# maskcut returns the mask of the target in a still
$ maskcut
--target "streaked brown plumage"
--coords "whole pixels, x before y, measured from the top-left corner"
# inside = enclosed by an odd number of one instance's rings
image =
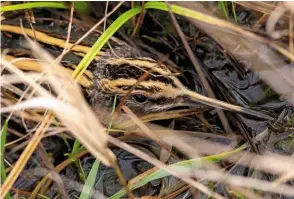
[[[150,75],[142,81],[132,90],[131,94],[125,104],[134,112],[140,115],[165,110],[177,106],[184,105],[184,99],[180,94],[180,90],[179,86],[180,82],[164,64],[158,64],[155,60],[148,58],[111,58],[100,61],[94,73],[95,77],[94,85],[90,90],[90,96],[94,110],[106,108],[111,110],[115,94],[117,97],[118,101],[124,96],[145,72],[152,70]]]

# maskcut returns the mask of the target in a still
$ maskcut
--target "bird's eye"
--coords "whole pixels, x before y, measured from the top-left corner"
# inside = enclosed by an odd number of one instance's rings
[[[148,100],[146,96],[142,94],[134,94],[133,97],[134,100],[139,103],[144,103]]]

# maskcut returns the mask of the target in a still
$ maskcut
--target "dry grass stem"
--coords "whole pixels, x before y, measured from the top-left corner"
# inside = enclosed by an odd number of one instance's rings
[[[211,198],[222,199],[228,197],[260,199],[264,196],[294,197],[293,181],[294,177],[294,165],[293,156],[271,153],[277,149],[273,145],[276,137],[291,138],[293,121],[292,120],[294,100],[293,90],[294,58],[294,27],[293,22],[294,4],[290,2],[275,3],[257,2],[232,2],[238,4],[235,11],[240,12],[246,7],[255,15],[256,21],[250,21],[251,30],[243,25],[243,20],[229,10],[230,15],[234,14],[236,24],[216,17],[201,3],[176,2],[175,4],[197,11],[198,19],[177,20],[176,15],[168,10],[175,29],[171,30],[154,14],[147,15],[144,9],[136,20],[133,16],[133,31],[128,27],[124,30],[135,36],[151,16],[155,22],[163,31],[154,35],[163,35],[162,38],[148,36],[144,38],[153,42],[163,42],[165,47],[174,49],[169,55],[176,61],[189,58],[199,76],[205,91],[203,96],[191,89],[199,85],[197,77],[190,82],[190,74],[182,81],[178,71],[174,69],[167,70],[161,65],[169,57],[154,52],[149,45],[145,47],[139,44],[144,50],[149,49],[155,57],[159,55],[158,63],[139,60],[122,58],[106,64],[119,66],[132,65],[139,69],[140,77],[115,80],[110,81],[118,87],[120,82],[125,81],[127,89],[123,88],[111,121],[111,128],[107,129],[98,118],[109,122],[111,116],[106,109],[93,111],[85,97],[96,78],[91,71],[85,71],[78,79],[73,79],[73,70],[76,66],[69,61],[63,61],[68,53],[83,56],[92,48],[81,44],[91,42],[91,33],[102,33],[97,28],[104,23],[104,33],[107,19],[125,3],[120,1],[114,5],[107,2],[104,14],[97,23],[89,17],[89,23],[85,23],[74,14],[76,8],[72,2],[66,15],[59,11],[53,13],[67,19],[63,21],[47,18],[29,17],[34,21],[45,20],[54,23],[63,23],[62,27],[67,27],[67,33],[59,38],[52,36],[51,31],[44,33],[34,29],[30,20],[31,29],[3,23],[0,28],[5,38],[24,37],[29,45],[24,45],[25,50],[12,48],[2,49],[1,59],[1,114],[8,120],[19,124],[24,131],[8,128],[8,134],[15,139],[6,141],[6,168],[7,178],[1,186],[1,194],[5,195],[10,191],[17,192],[14,197],[24,193],[30,199],[41,197],[46,194],[53,182],[57,182],[58,194],[65,198],[69,198],[68,189],[82,192],[84,184],[58,174],[69,166],[75,159],[81,168],[81,180],[85,177],[83,165],[78,159],[89,153],[107,167],[112,167],[130,198],[136,198],[132,192],[137,183],[145,183],[149,174],[155,174],[152,179],[168,175],[160,184],[159,198],[174,198],[185,192],[194,194],[194,198],[204,194]],[[220,68],[209,68],[203,71],[201,54],[197,59],[198,48],[206,48],[203,38],[211,40],[217,51],[221,53],[221,58],[227,59],[221,69],[236,69],[237,79],[248,80],[248,86],[261,86],[259,93],[263,91],[265,85],[280,102],[285,99],[278,108],[284,111],[277,116],[275,104],[263,104],[263,99],[255,102],[239,93],[230,92],[226,83],[222,76],[208,77]],[[165,106],[175,108],[185,105],[198,108],[151,113],[138,116],[133,113],[129,101],[134,93],[133,88],[147,85],[152,88],[159,84],[159,89],[166,89],[166,94],[147,92],[145,98],[152,96],[154,101],[164,98],[185,100],[189,103]],[[51,136],[63,138],[67,148],[74,139],[78,140],[86,149],[81,148],[58,165],[54,167],[41,141]],[[127,181],[124,177],[124,167],[109,148],[118,147],[153,165]],[[31,193],[12,187],[22,174],[36,175],[40,178]],[[41,160],[42,167],[24,170],[35,151]],[[48,52],[39,46],[37,42],[43,43],[46,48],[51,44],[53,50],[59,49],[57,58],[52,57]],[[120,54],[108,44],[109,48],[105,53],[97,53],[96,60],[112,53],[114,58]],[[82,35],[75,43],[71,40],[77,36],[74,24],[79,28],[90,27],[87,32],[77,32]],[[150,154],[136,148],[142,139],[144,146],[151,147]],[[111,37],[123,52],[125,45],[129,51],[130,45]],[[252,72],[257,76],[257,84],[252,85],[247,74]],[[93,188],[96,184],[92,188],[93,197],[106,198],[103,194]],[[8,157],[16,152],[21,154],[15,162]],[[182,74],[191,73],[194,79],[195,73],[185,66]],[[223,110],[236,112],[230,114],[230,125]],[[254,127],[244,122],[243,118],[254,121]],[[157,124],[158,120],[170,120],[162,123],[169,128]],[[216,96],[223,97],[229,102],[217,100]],[[211,107],[199,109],[200,103]],[[168,8],[179,9],[168,2]],[[150,81],[159,77],[164,81]],[[172,86],[165,82],[165,78],[172,82]],[[280,129],[277,125],[285,126],[286,130]],[[238,135],[233,135],[233,131],[242,132]],[[131,75],[133,69],[125,68]],[[241,61],[248,62],[246,68]],[[148,6],[164,5],[155,3]],[[189,22],[188,26],[179,22]],[[215,84],[216,90],[209,87]],[[177,30],[179,38],[174,37]],[[177,42],[180,37],[182,46]],[[26,58],[27,54],[35,58]],[[113,8],[109,13],[108,6]],[[243,92],[252,91],[246,88]],[[265,26],[265,31],[259,28]],[[187,88],[182,82],[187,82]],[[239,86],[239,82],[232,82]],[[217,85],[218,80],[222,86]],[[219,128],[220,122],[223,128]]]
[[[201,191],[201,192],[205,193],[210,196],[217,199],[225,199],[222,196],[212,191],[200,183],[195,181],[190,178],[183,178],[181,175],[167,167],[167,166],[158,160],[153,158],[150,156],[131,146],[118,140],[118,139],[111,137],[109,137],[109,142],[121,148],[130,152],[146,161],[147,161],[159,168],[161,168],[163,169],[172,175],[176,176],[177,177],[190,184]]]
[[[23,28],[23,30],[29,37],[34,38],[34,32],[37,40],[43,42],[43,43],[52,45],[57,46],[61,48],[65,48],[66,44],[66,43],[64,40],[53,37],[39,31],[34,31],[30,29],[28,28]],[[15,26],[2,24],[0,28],[1,31],[4,31],[13,33],[23,35],[22,29],[19,26]],[[91,48],[86,46],[80,45],[75,45],[72,49],[73,51],[82,52],[86,54]],[[68,48],[72,48],[70,47],[73,46],[73,44],[69,42],[68,44]],[[99,53],[96,55],[99,56],[103,54]]]
[[[94,114],[84,100],[77,86],[73,84],[69,77],[66,73],[59,70],[58,77],[51,72],[58,70],[53,60],[44,50],[40,48],[33,42],[27,38],[30,44],[32,51],[36,53],[38,57],[45,61],[42,63],[47,77],[50,84],[56,93],[58,93],[60,98],[67,102],[67,103],[57,99],[24,73],[1,57],[2,64],[10,71],[20,77],[22,81],[32,86],[40,97],[34,98],[17,104],[13,106],[2,108],[1,112],[14,111],[12,110],[27,108],[44,108],[53,110],[58,117],[67,127],[84,145],[94,156],[102,161],[106,165],[110,165],[109,158],[115,158],[111,152],[106,148],[107,137],[105,137],[105,130],[97,120]],[[53,118],[53,114],[48,114],[40,125],[12,170],[2,187],[3,194],[6,195],[24,167],[31,155],[42,138],[46,130],[49,126],[50,122]],[[100,137],[99,142],[94,138]]]

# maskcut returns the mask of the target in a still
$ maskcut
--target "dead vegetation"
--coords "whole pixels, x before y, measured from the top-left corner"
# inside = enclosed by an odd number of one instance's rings
[[[3,197],[44,198],[104,198],[137,197],[148,198],[152,196],[160,198],[265,198],[290,198],[294,197],[293,180],[293,73],[293,3],[288,2],[272,3],[250,2],[238,2],[226,3],[223,10],[214,3],[179,2],[167,5],[167,12],[142,8],[153,5],[142,2],[139,14],[131,19],[124,27],[117,31],[117,36],[126,41],[114,37],[97,53],[91,46],[120,14],[139,5],[135,3],[97,3],[88,4],[93,12],[83,15],[70,3],[65,10],[40,8],[30,10],[29,14],[22,11],[3,12],[1,28],[1,119],[2,124],[1,139],[2,183],[1,188]],[[170,70],[183,77],[178,83],[179,96],[191,98],[208,106],[196,109],[189,107],[144,115],[137,115],[130,110],[125,102],[132,90],[120,101],[113,101],[113,115],[101,109],[93,111],[86,94],[93,83],[93,72],[101,57],[110,54],[121,57],[128,47],[145,57],[149,56],[157,60],[158,64],[177,65]],[[95,60],[80,70],[81,60],[92,53]],[[199,14],[194,18],[186,18],[189,13],[184,13],[176,6],[180,6]],[[150,75],[151,69],[137,80],[134,88]],[[222,17],[226,11],[230,19]],[[26,20],[18,20],[26,14]],[[52,27],[48,29],[47,19]],[[9,122],[5,131],[5,121]],[[234,15],[239,17],[235,22]]]

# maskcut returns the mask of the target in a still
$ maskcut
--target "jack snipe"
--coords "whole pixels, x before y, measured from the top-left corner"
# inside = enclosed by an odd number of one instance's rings
[[[115,95],[117,95],[118,101],[124,96],[145,72],[152,70],[149,76],[142,81],[132,90],[131,94],[125,104],[134,112],[139,115],[146,114],[152,112],[156,112],[172,108],[173,107],[187,105],[187,101],[184,100],[183,96],[179,95],[180,90],[177,85],[181,83],[171,72],[165,65],[161,64],[159,65],[155,60],[148,58],[111,58],[109,59],[105,59],[102,64],[99,64],[94,72],[96,78],[94,81],[94,85],[90,91],[91,99],[95,110],[105,107],[111,110]]]
[[[215,107],[239,112],[266,119],[272,119],[268,115],[246,108],[233,105],[206,97],[195,92],[189,90],[181,83],[177,77],[173,75],[166,65],[160,64],[154,60],[149,58],[110,58],[106,59],[102,59],[97,66],[94,72],[95,79],[93,87],[89,91],[93,108],[98,112],[106,109],[110,112],[113,105],[115,94],[117,97],[118,101],[124,97],[132,87],[145,72],[149,71],[150,75],[138,84],[132,91],[125,104],[134,112],[139,115],[166,110],[178,106],[200,106],[199,103],[209,105]]]

